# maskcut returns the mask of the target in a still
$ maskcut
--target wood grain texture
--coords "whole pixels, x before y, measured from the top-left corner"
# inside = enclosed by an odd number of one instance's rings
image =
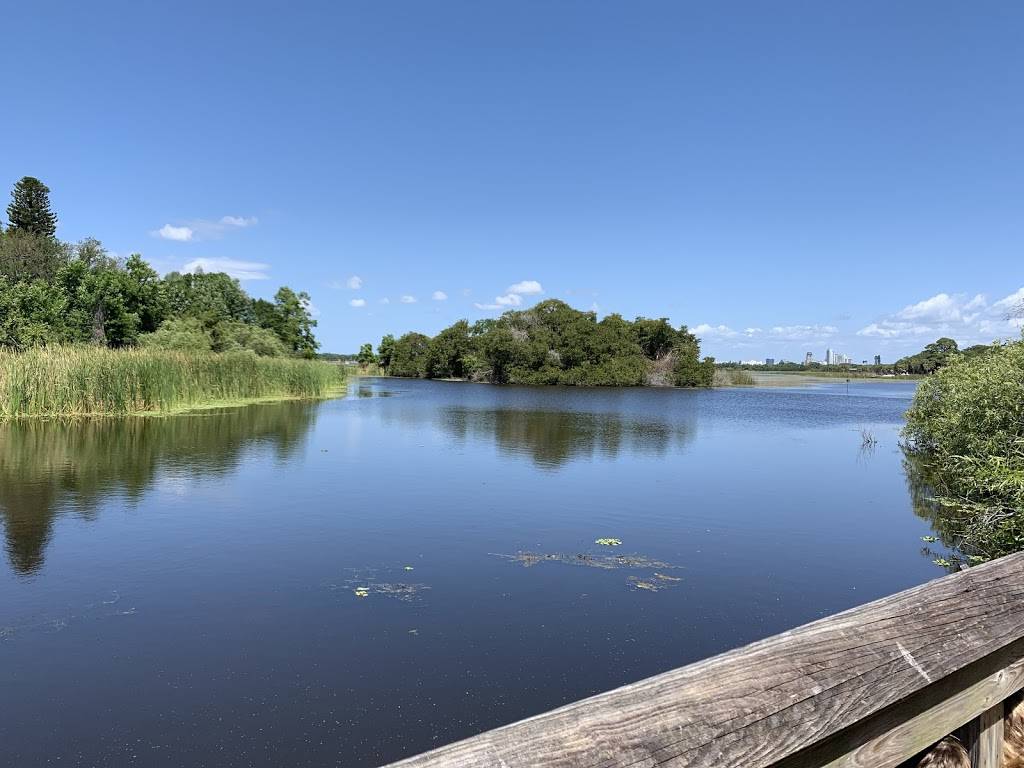
[[[972,768],[1000,768],[1002,761],[1003,737],[1003,705],[1001,701],[980,715],[978,738],[971,751],[972,763]]]
[[[982,714],[990,711],[1006,698],[1024,687],[1024,640],[1020,640],[1000,651],[927,687],[911,697],[789,759],[777,764],[778,768],[786,768],[790,765],[812,765],[827,768],[894,768],[946,736],[969,724],[977,724]],[[969,746],[979,741],[978,728],[966,728],[963,741]]]
[[[403,768],[570,768],[667,768],[727,766],[763,768],[791,758],[907,700],[945,678],[975,666],[1024,638],[1024,556],[1023,552],[961,572],[704,661],[677,669],[391,765]]]

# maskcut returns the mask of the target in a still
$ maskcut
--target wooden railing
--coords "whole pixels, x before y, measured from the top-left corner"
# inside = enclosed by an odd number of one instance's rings
[[[1002,744],[1003,700],[1024,687],[1024,561],[1023,553],[978,566],[686,667],[679,668],[396,763],[403,768],[651,768],[872,767],[895,767],[946,735],[961,729],[974,755],[973,768],[997,768]]]

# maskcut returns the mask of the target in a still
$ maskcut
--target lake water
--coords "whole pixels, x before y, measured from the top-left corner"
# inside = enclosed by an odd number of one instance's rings
[[[390,761],[735,647],[942,575],[920,541],[931,529],[914,511],[897,439],[913,383],[841,382],[806,389],[612,390],[521,388],[403,380],[361,380],[346,399],[313,404],[289,403],[175,417],[65,424],[29,421],[0,427],[0,510],[7,548],[0,565],[0,766],[370,766]],[[878,445],[864,449],[861,429],[872,431]],[[594,544],[597,538],[620,538],[620,547]]]

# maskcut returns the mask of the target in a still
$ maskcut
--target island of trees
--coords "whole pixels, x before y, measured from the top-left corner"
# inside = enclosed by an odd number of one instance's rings
[[[598,321],[596,313],[576,310],[561,300],[550,299],[525,310],[510,311],[495,319],[484,319],[471,324],[463,319],[432,337],[413,332],[398,337],[384,336],[374,356],[371,344],[363,345],[358,359],[361,365],[376,363],[389,376],[466,380],[503,384],[607,386],[657,386],[710,387],[714,376],[714,358],[700,359],[700,341],[684,326],[676,330],[667,319],[637,318],[631,322],[614,313]]]
[[[14,185],[5,227],[0,220],[0,416],[60,413],[120,412],[164,409],[212,400],[321,393],[337,375],[337,366],[310,362],[318,347],[307,294],[282,286],[271,301],[249,297],[238,281],[223,273],[171,273],[162,277],[136,253],[123,260],[110,256],[97,239],[68,243],[56,238],[57,216],[51,207],[48,187],[36,178],[24,177]]]

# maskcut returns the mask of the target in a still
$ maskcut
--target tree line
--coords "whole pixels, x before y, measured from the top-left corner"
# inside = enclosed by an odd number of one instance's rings
[[[88,238],[72,245],[56,238],[57,216],[51,207],[48,187],[36,178],[24,177],[15,184],[7,211],[7,226],[0,220],[0,347],[19,350],[42,345],[88,343],[110,347],[145,346],[173,349],[222,351],[249,350],[264,356],[298,355],[311,358],[319,346],[313,331],[317,323],[310,315],[308,294],[282,286],[271,301],[249,297],[237,280],[224,273],[170,273],[162,277],[137,253],[122,261],[109,255],[98,240]]]
[[[577,310],[561,300],[550,299],[525,310],[508,311],[498,318],[472,322],[461,320],[432,337],[410,331],[397,339],[392,335],[383,336],[375,355],[371,344],[363,344],[358,359],[361,364],[377,363],[387,375],[439,379],[452,378],[503,384],[610,386],[672,385],[686,387],[711,387],[714,373],[714,358],[700,359],[700,341],[685,326],[675,329],[666,318],[654,319],[639,317],[631,322],[614,313],[598,321],[596,313]]]

